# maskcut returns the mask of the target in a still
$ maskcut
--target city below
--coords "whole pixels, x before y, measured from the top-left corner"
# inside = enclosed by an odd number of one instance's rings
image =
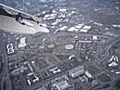
[[[0,0],[0,90],[120,90],[120,0]]]

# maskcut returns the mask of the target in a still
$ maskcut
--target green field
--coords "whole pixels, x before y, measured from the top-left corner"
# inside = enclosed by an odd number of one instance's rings
[[[100,70],[94,66],[88,66],[87,69],[92,75],[96,75],[96,74],[100,73]]]
[[[104,73],[103,73],[97,77],[101,82],[110,82],[111,80],[111,78]]]

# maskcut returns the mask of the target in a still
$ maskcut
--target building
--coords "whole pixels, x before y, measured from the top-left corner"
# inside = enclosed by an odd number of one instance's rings
[[[70,70],[69,72],[69,76],[73,78],[75,78],[79,77],[79,76],[84,74],[85,71],[84,66],[80,66],[76,67]]]
[[[38,80],[39,82],[39,79],[35,73],[29,73],[27,76],[27,81],[28,85],[32,85],[32,84],[37,82]]]
[[[9,55],[15,53],[15,49],[14,48],[13,43],[9,43],[9,45],[8,43],[6,47],[7,49],[7,54]]]
[[[26,41],[26,37],[23,37],[22,39],[21,37],[18,45],[18,48],[23,48],[27,46]]]
[[[71,84],[68,82],[67,77],[68,76],[63,76],[56,78],[52,80],[51,81],[51,85],[52,83],[53,90],[66,90],[70,88],[71,88]]]

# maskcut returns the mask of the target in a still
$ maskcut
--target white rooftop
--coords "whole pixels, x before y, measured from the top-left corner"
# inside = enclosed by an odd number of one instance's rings
[[[64,90],[68,88],[69,87],[70,87],[69,83],[67,81],[63,81],[57,84],[56,85],[56,86],[58,90]]]
[[[67,10],[65,8],[61,8],[59,11],[64,12]]]
[[[69,56],[69,60],[70,60],[76,56],[74,54]]]
[[[71,50],[75,47],[74,46],[73,44],[67,44],[69,45],[65,45],[65,49],[70,50]]]
[[[97,40],[99,38],[96,36],[92,36],[93,40]]]
[[[110,62],[112,63],[108,64],[109,67],[116,66],[118,66],[118,63],[114,62]]]
[[[54,44],[50,44],[49,46],[48,44],[48,48],[54,48],[56,46]]]
[[[114,24],[113,23],[112,27],[120,28],[120,25]]]
[[[24,38],[20,38],[20,41],[18,45],[18,48],[21,48],[26,46],[26,37],[22,37]]]
[[[114,55],[112,55],[109,61],[108,59],[108,63],[109,62],[115,61],[118,62],[118,57]]]
[[[94,22],[94,24],[99,26],[103,26],[103,24],[96,22]]]
[[[86,76],[90,78],[94,77],[87,71],[85,71]]]
[[[74,68],[69,71],[69,76],[73,77],[74,78],[79,76],[84,73],[84,66],[80,66],[75,68]]]
[[[85,26],[79,31],[82,32],[86,32],[84,33],[88,32],[89,29],[90,31],[91,27],[92,26]]]
[[[76,27],[72,27],[68,29],[69,32],[78,31],[80,29],[74,28]]]
[[[74,27],[80,29],[82,28],[84,24],[79,24]]]
[[[60,31],[64,31],[66,28],[67,30],[67,26],[64,26],[60,28]]]

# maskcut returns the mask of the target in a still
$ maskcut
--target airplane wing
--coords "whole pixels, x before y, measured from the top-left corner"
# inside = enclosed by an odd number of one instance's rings
[[[34,34],[38,32],[45,33],[49,33],[49,32],[48,28],[41,26],[40,23],[39,19],[36,17],[23,12],[10,7],[0,3],[0,30],[2,30],[8,32],[14,33],[25,34]]]

